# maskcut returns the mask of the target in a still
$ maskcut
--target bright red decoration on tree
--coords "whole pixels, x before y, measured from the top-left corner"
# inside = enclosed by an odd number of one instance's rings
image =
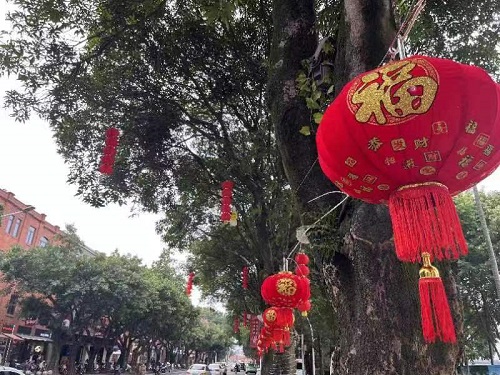
[[[312,306],[310,300],[307,300],[303,302],[298,306],[298,309],[301,313],[303,316],[307,316],[309,311],[310,311]]]
[[[310,273],[310,270],[308,266],[301,264],[299,264],[296,268],[295,273],[299,276],[307,277]]]
[[[188,276],[187,284],[186,289],[186,293],[189,297],[191,295],[193,283],[193,280],[195,276],[195,274],[194,272],[190,272]]]
[[[233,326],[233,332],[235,333],[239,333],[240,329],[240,321],[238,317],[234,317]]]
[[[295,257],[295,262],[299,265],[308,265],[309,263],[309,257],[304,253],[297,253]]]
[[[467,253],[467,247],[451,196],[471,187],[492,173],[500,164],[500,87],[480,68],[460,64],[444,59],[416,56],[394,62],[361,75],[346,85],[324,114],[317,136],[319,161],[324,173],[342,190],[352,196],[371,203],[388,203],[394,230],[394,239],[398,258],[403,261],[420,262],[425,251],[433,259],[454,259]],[[421,293],[422,314],[435,310],[437,338],[454,343],[454,334],[440,337],[439,332],[448,330],[451,317],[444,293],[436,292],[435,282],[433,287],[425,289],[432,294]],[[441,313],[449,315],[450,319],[439,319]],[[429,343],[431,335],[425,334],[425,338]],[[430,285],[429,281],[422,281],[423,285]]]
[[[265,279],[261,287],[261,294],[265,302],[269,305],[277,307],[289,307],[294,308],[298,306],[303,300],[307,299],[307,290],[305,290],[305,284],[301,278],[291,272],[280,272],[277,274],[273,274]]]
[[[112,175],[113,171],[114,164],[117,151],[116,148],[118,145],[119,130],[116,128],[108,128],[105,133],[105,145],[101,159],[99,170],[102,174]]]
[[[243,289],[248,289],[248,284],[249,270],[248,266],[244,266],[242,269],[242,285]]]
[[[221,196],[222,194],[221,203],[221,220],[226,224],[230,222],[231,218],[231,206],[233,193],[234,183],[233,181],[227,180],[222,183],[222,191]]]

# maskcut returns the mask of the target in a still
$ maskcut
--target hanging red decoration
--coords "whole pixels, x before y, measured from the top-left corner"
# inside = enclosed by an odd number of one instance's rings
[[[308,313],[311,309],[312,305],[310,300],[307,300],[303,302],[298,306],[298,309],[301,313],[302,316],[307,317]]]
[[[117,151],[116,149],[118,145],[119,130],[116,128],[108,128],[105,133],[105,145],[101,159],[99,169],[102,174],[112,175]]]
[[[309,257],[304,253],[300,252],[296,254],[295,258],[295,262],[299,265],[308,265],[309,263]]]
[[[221,221],[227,224],[231,221],[231,206],[233,194],[234,182],[229,180],[222,182],[222,189],[221,196],[222,194],[221,203]]]
[[[261,287],[261,294],[265,302],[269,305],[277,307],[289,307],[293,308],[297,307],[299,303],[306,299],[307,290],[305,290],[305,284],[301,278],[291,272],[285,271],[287,272],[281,272],[270,276],[265,279]]]
[[[195,274],[194,272],[190,272],[188,276],[187,284],[186,288],[186,292],[187,296],[190,296],[192,291],[193,284],[193,280],[195,276]]]
[[[317,143],[320,164],[325,174],[342,190],[352,196],[370,203],[388,203],[393,225],[395,246],[398,258],[403,261],[420,262],[425,252],[432,259],[455,259],[467,253],[467,247],[451,196],[471,187],[492,173],[500,164],[500,87],[480,68],[460,64],[444,59],[415,56],[404,60],[394,62],[361,75],[349,82],[325,113],[317,133]],[[450,315],[445,293],[438,292],[439,277],[432,277],[432,283],[424,277],[420,287],[430,292],[421,294],[422,316],[434,310],[434,319],[425,321],[435,322],[436,337],[442,341],[456,342],[454,335],[446,335],[450,321],[438,318],[442,314]],[[425,340],[430,343],[432,335],[425,334]]]
[[[295,273],[299,276],[307,277],[310,273],[310,270],[308,266],[303,264],[299,264],[296,268]]]
[[[249,268],[248,266],[244,266],[242,269],[242,285],[243,289],[248,289],[249,273]]]

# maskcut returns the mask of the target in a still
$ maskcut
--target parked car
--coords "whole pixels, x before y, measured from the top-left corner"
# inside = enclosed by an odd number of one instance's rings
[[[296,359],[296,375],[303,375],[303,367],[302,360],[300,359]]]
[[[215,364],[220,364],[223,370],[222,373],[223,375],[227,375],[227,367],[226,363],[222,362],[215,362]]]
[[[0,373],[3,375],[25,375],[25,373],[17,368],[4,366],[0,366]]]
[[[187,375],[210,375],[210,371],[207,365],[203,364],[192,364],[187,371]]]
[[[253,364],[247,364],[246,367],[246,372],[245,370],[246,375],[256,375],[257,371],[257,366]]]
[[[225,368],[219,363],[213,363],[208,365],[208,368],[210,372],[210,375],[225,375]]]

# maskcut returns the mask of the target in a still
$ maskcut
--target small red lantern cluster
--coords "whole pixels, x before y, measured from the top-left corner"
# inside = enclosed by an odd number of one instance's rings
[[[116,128],[107,128],[105,135],[105,145],[101,159],[99,170],[102,174],[112,175],[117,151],[116,149],[118,145],[119,130]]]
[[[249,266],[244,266],[242,269],[242,285],[243,289],[248,289]]]
[[[264,326],[261,330],[257,346],[258,355],[260,356],[271,348],[282,353],[286,346],[290,346],[290,332],[293,327],[294,321],[293,309],[302,307],[301,311],[307,311],[310,309],[310,284],[308,278],[303,275],[309,273],[309,269],[306,264],[302,263],[300,269],[300,276],[291,272],[285,271],[270,276],[265,279],[261,287],[261,294],[266,304],[273,306],[264,311],[263,316]],[[309,302],[309,307],[305,306]]]
[[[340,189],[351,196],[372,203],[388,204],[393,226],[396,253],[401,262],[423,262],[419,283],[423,334],[426,342],[433,342],[437,339],[454,344],[456,338],[447,299],[439,273],[431,264],[431,260],[456,259],[468,251],[458,216],[451,197],[473,186],[493,172],[500,162],[500,88],[483,69],[443,59],[414,56],[362,74],[347,84],[324,114],[316,137],[319,161],[325,175]]]
[[[232,217],[231,206],[233,194],[234,182],[229,180],[222,182],[222,187],[221,210],[221,221],[225,223],[225,224],[230,223]]]
[[[235,333],[239,333],[240,331],[240,321],[239,317],[235,316],[233,322],[233,332]]]
[[[193,284],[193,280],[195,276],[195,274],[194,272],[190,272],[190,273],[188,276],[187,284],[186,289],[186,293],[189,297],[191,295]]]
[[[308,278],[310,271],[308,266],[309,262],[309,257],[304,253],[298,253],[295,257],[295,261],[297,265],[295,272],[299,277],[302,277],[307,284],[308,285],[307,290],[309,294],[308,299],[303,300],[296,308],[301,312],[302,316],[306,317],[311,308],[310,293],[310,282]]]

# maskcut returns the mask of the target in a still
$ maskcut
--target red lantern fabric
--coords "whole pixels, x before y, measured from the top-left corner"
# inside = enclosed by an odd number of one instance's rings
[[[234,182],[227,180],[222,183],[222,189],[221,196],[222,194],[221,203],[221,221],[227,224],[231,221],[231,207],[233,192],[232,190],[234,186]]]
[[[294,308],[298,306],[303,300],[307,299],[306,294],[307,292],[304,287],[305,285],[301,278],[291,272],[280,272],[280,273],[269,276],[264,281],[261,287],[261,294],[264,300],[268,305],[272,305],[278,307],[289,307]]]
[[[195,276],[195,274],[194,272],[190,272],[190,273],[188,276],[187,284],[186,289],[186,295],[189,296],[191,295],[193,284],[193,280]]]
[[[295,257],[295,262],[300,265],[308,265],[309,263],[309,257],[304,253],[297,253]]]
[[[372,203],[387,203],[392,192],[405,185],[433,181],[446,185],[452,196],[473,186],[495,170],[500,162],[500,87],[482,69],[457,63],[449,60],[419,56],[414,56],[403,60],[397,61],[359,76],[345,86],[341,93],[325,112],[317,134],[317,142],[320,164],[325,174],[342,190],[351,196]]]
[[[307,277],[310,273],[310,270],[308,266],[301,264],[299,264],[296,268],[295,273],[299,276]]]
[[[105,147],[104,147],[100,162],[99,171],[104,174],[111,175],[113,172],[116,154],[117,152],[116,148],[118,145],[119,130],[116,128],[108,128],[105,133]]]

